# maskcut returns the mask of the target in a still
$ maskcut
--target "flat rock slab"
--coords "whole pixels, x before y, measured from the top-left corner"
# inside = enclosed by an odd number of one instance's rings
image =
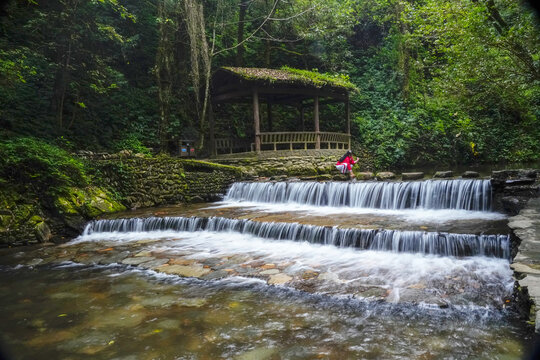
[[[154,260],[153,260],[141,263],[139,266],[144,267],[142,268],[153,269],[159,267],[167,263],[168,261],[168,259],[156,259]]]
[[[395,179],[396,177],[396,175],[392,172],[380,172],[376,174],[376,178],[379,180],[384,180]]]
[[[293,279],[292,277],[282,273],[281,274],[277,274],[270,276],[270,278],[268,281],[269,284],[274,285],[279,285],[284,284],[292,280]]]
[[[462,174],[462,178],[477,178],[481,175],[478,172],[474,171],[466,171]]]
[[[182,276],[187,277],[200,277],[205,275],[211,272],[211,270],[207,268],[203,268],[202,266],[198,265],[191,265],[187,266],[183,265],[162,265],[154,270],[168,274],[173,274]]]
[[[453,172],[451,171],[437,171],[433,176],[433,178],[448,178],[453,177]]]
[[[528,295],[533,302],[536,310],[535,315],[535,332],[540,334],[540,302],[540,215],[538,211],[540,208],[540,198],[535,198],[528,201],[527,205],[521,211],[519,215],[509,218],[509,227],[514,230],[514,234],[521,240],[519,250],[514,259],[514,263],[511,266],[515,272],[526,276],[518,280],[519,286],[527,288]]]
[[[268,269],[270,270],[265,270],[259,273],[262,275],[274,275],[279,273],[279,270],[277,269]]]
[[[156,259],[154,257],[142,256],[138,256],[140,257],[135,257],[127,258],[121,261],[122,264],[131,265],[137,265],[154,260]]]
[[[357,172],[359,173],[355,173],[356,179],[361,180],[371,180],[375,178],[374,174],[371,172]]]
[[[407,173],[402,173],[402,180],[416,180],[423,179],[424,177],[424,173],[422,172],[411,172]]]
[[[511,268],[515,271],[519,273],[526,274],[535,274],[540,275],[540,269],[536,269],[525,264],[519,263],[513,263],[512,265],[511,263]]]

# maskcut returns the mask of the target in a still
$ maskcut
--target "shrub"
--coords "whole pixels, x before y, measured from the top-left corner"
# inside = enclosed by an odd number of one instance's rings
[[[70,186],[78,186],[83,187],[88,185],[88,180],[83,163],[70,155],[67,151],[38,139],[27,137],[21,137],[0,142],[0,176],[11,183],[31,189],[40,194],[48,194],[61,193]]]

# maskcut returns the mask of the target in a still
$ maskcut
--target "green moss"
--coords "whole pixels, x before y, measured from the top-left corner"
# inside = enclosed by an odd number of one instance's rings
[[[126,210],[125,206],[114,200],[100,188],[92,187],[87,189],[85,201],[84,206],[84,212],[86,216],[93,218],[101,215],[105,213],[111,213]]]
[[[349,81],[349,76],[342,74],[337,74],[321,73],[313,71],[304,70],[292,68],[285,66],[280,69],[295,75],[305,83],[312,83],[318,87],[327,86],[340,87],[355,91],[357,90],[356,86]]]
[[[67,189],[67,195],[59,197],[55,200],[55,206],[61,215],[80,215],[86,218],[93,218],[101,215],[105,213],[109,213],[126,210],[126,209],[123,205],[116,201],[103,190],[96,187],[90,187],[83,189],[71,187]]]
[[[186,171],[197,171],[210,172],[215,170],[231,172],[238,175],[243,175],[243,170],[239,167],[208,162],[204,161],[194,160],[181,160],[182,165]]]
[[[29,222],[35,225],[36,225],[45,221],[42,217],[38,215],[33,215],[29,220]]]
[[[343,88],[352,91],[357,91],[356,86],[349,81],[349,76],[342,74],[337,74],[321,73],[313,71],[298,69],[285,66],[278,70],[274,69],[256,68],[225,67],[223,68],[238,75],[247,80],[254,81],[267,81],[273,83],[296,83],[320,88],[325,86],[339,88]]]

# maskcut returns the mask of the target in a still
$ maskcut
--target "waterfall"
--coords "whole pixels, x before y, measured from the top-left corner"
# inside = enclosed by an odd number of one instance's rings
[[[410,182],[269,182],[241,182],[233,184],[226,195],[225,200],[230,201],[247,201],[269,203],[292,203],[322,206],[388,209],[453,209],[483,211],[491,211],[491,180],[460,179],[458,180],[433,180]]]
[[[510,257],[509,240],[508,235],[485,235],[463,234],[433,232],[388,230],[380,229],[348,229],[292,223],[263,222],[215,217],[206,218],[194,217],[152,217],[109,220],[98,220],[88,223],[84,231],[83,236],[99,233],[124,232],[183,231],[192,232],[201,231],[224,232],[233,232],[252,235],[266,239],[296,241],[355,248],[367,250],[420,253],[450,256],[485,256],[506,258]]]

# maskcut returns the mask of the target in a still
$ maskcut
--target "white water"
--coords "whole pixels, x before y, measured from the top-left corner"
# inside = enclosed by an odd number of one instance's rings
[[[137,218],[91,221],[85,228],[83,235],[106,232],[120,233],[124,232],[183,231],[194,232],[198,231],[233,232],[251,235],[266,239],[279,240],[305,241],[314,243],[371,250],[383,250],[397,252],[416,252],[449,256],[463,256],[482,255],[509,258],[509,237],[505,235],[488,235],[458,234],[438,232],[385,230],[381,229],[368,229],[342,228],[325,226],[305,225],[297,223],[263,222],[240,219],[232,219],[220,217],[203,218],[199,217],[150,217],[148,218]]]
[[[79,237],[75,242],[98,241],[107,246],[145,239],[161,239],[145,245],[145,250],[197,259],[245,256],[245,261],[249,263],[253,259],[269,263],[286,264],[285,273],[294,276],[306,270],[313,270],[321,273],[328,282],[338,287],[331,292],[347,294],[347,284],[354,283],[358,285],[383,287],[399,299],[400,289],[419,288],[434,295],[445,297],[454,295],[453,304],[466,305],[481,305],[502,304],[502,298],[510,294],[513,286],[512,273],[507,260],[494,258],[478,257],[455,258],[419,254],[397,253],[377,251],[360,251],[349,248],[340,248],[303,242],[279,241],[258,238],[247,234],[215,232],[158,232],[108,233],[95,233]],[[465,296],[459,299],[454,296]],[[326,291],[323,286],[320,291]]]
[[[178,256],[202,260],[216,259],[237,269],[247,269],[252,261],[276,264],[282,273],[290,275],[301,289],[304,271],[311,270],[319,274],[316,282],[311,284],[311,291],[350,296],[359,292],[363,297],[367,290],[373,288],[386,290],[386,301],[397,302],[405,296],[405,301],[435,303],[443,302],[461,306],[501,306],[504,298],[510,295],[513,287],[512,272],[508,263],[509,239],[503,235],[493,236],[376,230],[341,229],[286,223],[258,223],[253,221],[218,218],[149,218],[105,220],[90,223],[83,234],[71,243],[91,241],[110,246],[116,246],[139,240],[146,240],[142,249],[167,256]],[[409,183],[234,183],[224,202],[218,206],[242,206],[251,205],[265,211],[304,211],[326,216],[345,212],[372,213],[396,216],[416,221],[427,220],[445,222],[460,219],[499,219],[505,216],[491,212],[491,188],[488,180],[441,180]],[[368,234],[367,239],[358,249],[350,247],[353,233]],[[503,257],[503,259],[483,257],[483,253]],[[473,255],[477,256],[457,257],[448,255]],[[323,245],[317,243],[338,245],[343,247]],[[409,253],[413,251],[429,253]],[[374,251],[381,249],[393,251]]]
[[[382,209],[398,210],[405,209],[447,209],[481,211],[489,211],[491,207],[491,184],[489,180],[462,180],[434,180],[410,182],[258,182],[241,182],[233,184],[225,197],[225,201],[248,201],[262,203],[278,203],[301,204],[321,206]]]
[[[447,223],[453,221],[476,219],[481,220],[500,220],[508,217],[504,214],[495,212],[445,209],[425,209],[421,208],[394,210],[384,209],[366,208],[319,206],[291,203],[261,203],[250,201],[225,200],[207,208],[225,208],[230,207],[249,208],[253,210],[270,213],[289,212],[297,212],[320,216],[346,214],[360,215],[371,214],[375,215],[396,217],[414,223],[421,223],[425,222],[438,223]]]

